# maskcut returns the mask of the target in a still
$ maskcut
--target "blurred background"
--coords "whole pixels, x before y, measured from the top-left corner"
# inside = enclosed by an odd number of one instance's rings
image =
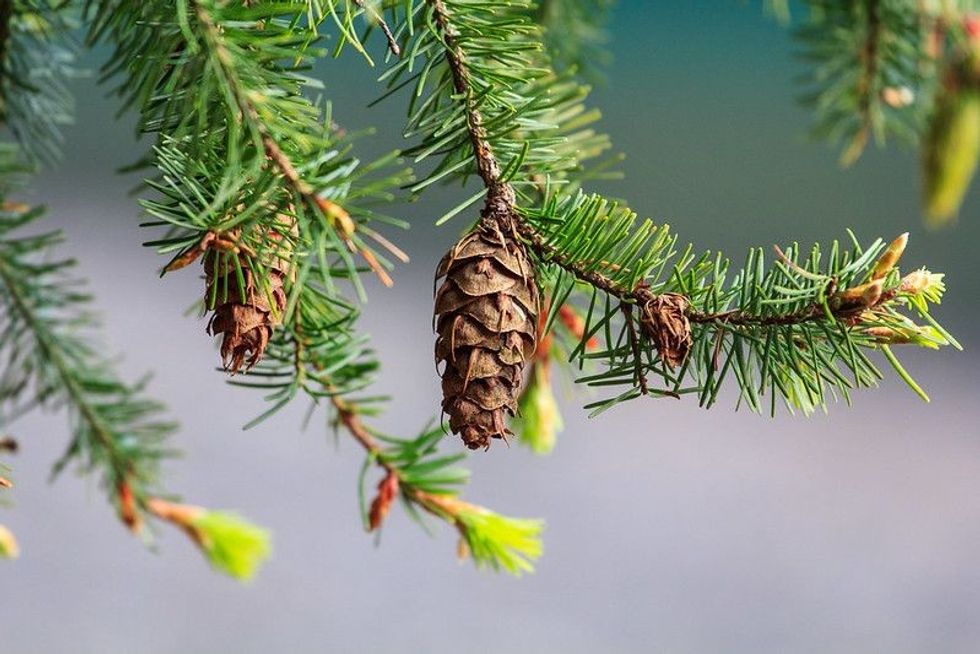
[[[690,401],[639,400],[590,421],[577,407],[588,399],[568,392],[564,404],[567,426],[552,457],[536,458],[521,447],[496,447],[469,460],[475,475],[466,497],[508,514],[546,517],[546,551],[535,574],[516,581],[455,563],[455,535],[440,525],[431,538],[395,509],[376,548],[358,519],[355,487],[362,454],[350,440],[335,441],[318,420],[301,432],[302,404],[245,433],[240,426],[263,409],[261,396],[225,385],[203,320],[181,316],[203,288],[192,268],[158,280],[159,257],[139,244],[154,235],[140,228],[130,179],[113,172],[142,154],[129,118],[113,120],[118,104],[90,79],[76,81],[80,119],[68,132],[65,162],[37,179],[30,199],[49,205],[48,226],[63,228],[97,294],[113,352],[126,353],[122,366],[131,379],[153,369],[152,390],[184,425],[177,442],[186,457],[168,466],[170,488],[212,507],[236,509],[275,532],[275,556],[249,587],[212,574],[181,534],[163,529],[155,551],[146,551],[124,531],[92,481],[65,476],[50,486],[47,471],[68,440],[64,416],[32,416],[15,425],[23,453],[12,459],[16,504],[1,513],[24,549],[20,560],[0,566],[0,650],[3,654],[155,652],[362,652],[980,652],[980,408],[978,382],[980,195],[974,187],[955,229],[929,233],[920,226],[917,157],[912,151],[870,149],[853,170],[839,170],[834,149],[805,142],[810,113],[795,103],[802,69],[787,31],[761,15],[756,4],[698,1],[665,3],[620,2],[612,26],[614,63],[591,101],[604,110],[604,127],[626,156],[627,180],[603,187],[706,249],[722,248],[737,260],[748,246],[845,238],[849,226],[865,241],[912,231],[903,264],[947,271],[950,290],[938,314],[968,351],[905,352],[905,361],[933,399],[926,405],[890,374],[880,390],[857,392],[854,408],[838,405],[811,419],[734,412],[732,400],[706,413]],[[387,367],[377,389],[396,398],[379,425],[408,436],[438,410],[439,388],[432,362],[431,277],[437,258],[457,237],[463,221],[436,230],[432,220],[464,196],[454,187],[402,208],[414,229],[393,237],[414,259],[397,271],[395,290],[374,289],[363,321]],[[320,69],[339,122],[352,128],[377,126],[378,135],[360,145],[366,155],[398,147],[403,108],[397,100],[364,110],[380,89],[364,62],[350,55]],[[84,63],[96,69],[105,53],[95,52]]]

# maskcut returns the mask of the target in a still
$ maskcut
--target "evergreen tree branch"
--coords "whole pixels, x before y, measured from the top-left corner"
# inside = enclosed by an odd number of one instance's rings
[[[331,399],[340,421],[351,435],[368,453],[368,462],[373,461],[386,472],[377,497],[364,517],[368,528],[373,531],[379,527],[394,496],[394,492],[385,492],[386,487],[396,489],[409,506],[414,506],[451,525],[459,532],[461,540],[460,557],[471,556],[476,564],[518,575],[533,571],[532,561],[542,553],[539,535],[543,525],[540,521],[508,518],[481,507],[459,499],[453,487],[464,482],[469,473],[452,467],[463,455],[433,458],[435,444],[442,436],[441,428],[424,434],[414,440],[387,439],[390,447],[384,447],[360,419],[356,406],[335,395]],[[414,509],[410,509],[410,515],[416,516]]]
[[[70,17],[71,8],[59,0],[4,0],[0,5],[0,120],[8,127],[19,144],[21,153],[32,163],[50,164],[59,158],[62,139],[61,128],[72,121],[74,101],[64,82],[76,74],[73,66],[74,54],[65,44],[73,24]]]
[[[8,193],[25,173],[33,172],[37,161],[54,159],[60,139],[59,126],[69,121],[73,103],[64,86],[64,76],[70,74],[71,54],[59,45],[70,23],[63,15],[70,10],[69,3],[17,1],[0,3],[0,119],[28,150],[26,158],[20,154],[23,150],[7,145],[0,146],[0,326],[0,350],[5,356],[5,366],[0,375],[0,424],[6,425],[29,410],[67,407],[73,436],[64,454],[54,466],[55,476],[74,462],[83,474],[97,474],[121,520],[134,532],[140,532],[150,505],[162,491],[159,482],[160,463],[176,454],[165,443],[177,426],[161,418],[164,407],[145,394],[146,379],[130,385],[119,378],[111,361],[99,353],[103,349],[91,336],[99,326],[89,307],[90,300],[81,281],[68,275],[74,260],[50,261],[49,251],[63,240],[58,231],[23,237],[15,233],[37,221],[44,211],[8,201]],[[233,529],[208,539],[210,545],[235,552]],[[239,578],[252,574],[263,557],[258,556],[241,567],[223,570]],[[7,531],[8,542],[0,544],[1,554],[16,556],[16,543]]]
[[[430,0],[435,22],[443,37],[446,49],[446,60],[452,75],[453,87],[458,94],[464,97],[467,128],[472,145],[479,175],[490,192],[499,194],[508,209],[512,209],[514,203],[513,192],[508,185],[502,183],[500,166],[488,140],[482,114],[477,107],[477,102],[470,78],[469,70],[465,62],[464,55],[458,41],[459,36],[452,24],[449,13],[443,0]]]
[[[805,59],[814,66],[810,83],[812,90],[803,100],[816,108],[817,115],[813,133],[817,137],[845,143],[840,159],[844,167],[857,161],[871,137],[883,143],[889,136],[915,142],[931,107],[931,91],[935,66],[927,50],[929,22],[909,0],[864,0],[857,2],[838,0],[810,0],[806,3],[810,11],[806,21],[797,31],[797,37],[803,46]]]
[[[372,3],[365,0],[355,0],[355,4],[363,10],[368,15],[370,20],[378,25],[386,39],[388,48],[391,54],[397,57],[401,55],[401,49],[392,31],[381,13],[375,7]]]
[[[265,391],[273,407],[250,424],[266,418],[302,392],[315,404],[327,403],[336,417],[335,426],[347,432],[367,453],[359,490],[364,523],[369,531],[379,530],[394,500],[400,496],[410,517],[422,523],[419,510],[447,523],[456,529],[476,565],[518,574],[532,571],[531,563],[541,552],[539,521],[509,518],[458,498],[459,488],[468,478],[468,472],[454,465],[464,458],[464,454],[438,455],[437,448],[443,434],[442,428],[427,430],[416,438],[403,439],[382,434],[371,428],[363,418],[379,413],[380,398],[355,399],[352,395],[370,385],[379,366],[363,338],[347,343],[331,321],[321,295],[309,290],[300,295],[299,308],[271,344],[266,358],[244,379],[233,384]],[[366,496],[367,470],[372,464],[384,473],[376,497],[369,505]],[[324,332],[331,334],[332,341],[324,341]]]
[[[562,171],[567,165],[548,152],[548,136],[558,133],[555,125],[538,125],[528,132],[522,127],[539,107],[536,85],[511,81],[508,72],[515,67],[531,71],[531,79],[552,80],[536,46],[541,32],[521,18],[522,3],[492,11],[451,0],[426,0],[413,8],[431,20],[430,34],[418,29],[411,50],[427,58],[428,76],[418,82],[410,122],[424,138],[414,149],[421,157],[438,150],[445,157],[430,178],[477,172],[487,190],[482,222],[502,231],[519,233],[544,264],[556,266],[568,275],[553,295],[566,297],[575,279],[606,295],[604,310],[593,296],[586,338],[604,330],[606,349],[588,356],[603,362],[607,370],[582,380],[599,385],[627,384],[631,387],[611,403],[646,394],[645,370],[664,379],[667,387],[652,394],[676,396],[682,392],[699,392],[703,404],[710,405],[733,362],[740,389],[753,408],[759,408],[757,383],[770,384],[792,405],[808,410],[823,403],[825,378],[844,394],[851,385],[870,385],[879,374],[857,350],[886,345],[875,338],[931,346],[956,342],[932,322],[925,328],[900,322],[898,308],[912,304],[930,322],[922,297],[900,292],[901,280],[891,269],[872,279],[869,267],[884,244],[845,253],[835,245],[829,267],[822,269],[817,251],[803,266],[780,261],[766,273],[760,251],[754,251],[731,286],[724,280],[731,264],[721,256],[694,256],[690,247],[676,259],[676,239],[665,229],[597,196],[563,193],[559,184],[542,199],[513,190],[528,182],[537,191],[553,170]],[[622,321],[624,303],[639,308],[645,351],[637,358],[629,326]],[[795,348],[812,350],[801,364],[801,352],[773,354],[772,339],[786,339]],[[905,333],[882,336],[882,321],[905,325]],[[855,378],[846,382],[833,365],[841,358]],[[403,59],[393,67],[392,83],[412,65]],[[446,74],[434,73],[440,50]],[[762,367],[762,381],[751,379],[755,365]],[[695,377],[694,387],[681,386],[686,375]],[[572,355],[585,358],[583,342]],[[868,63],[865,73],[879,74]],[[459,160],[469,156],[471,167]]]
[[[68,406],[73,439],[53,470],[57,474],[76,461],[82,473],[100,473],[102,483],[121,520],[134,532],[140,532],[147,514],[155,515],[151,508],[161,494],[159,463],[176,455],[165,443],[177,426],[159,417],[165,407],[145,395],[146,380],[130,385],[120,380],[110,362],[98,353],[103,349],[84,334],[98,327],[87,306],[90,299],[78,281],[65,276],[75,262],[68,260],[45,262],[45,252],[62,240],[58,232],[15,238],[12,232],[36,220],[42,212],[9,204],[0,215],[0,306],[5,310],[0,320],[1,348],[8,362],[0,378],[0,408],[14,415],[23,413],[17,409],[24,404],[50,409]],[[251,576],[264,556],[254,556],[244,565],[234,569],[215,564],[220,569],[242,579]],[[234,535],[228,531],[201,541],[227,552],[238,550],[229,540]]]
[[[373,241],[398,259],[405,256],[367,224],[373,219],[398,224],[384,215],[340,205],[344,196],[360,197],[346,182],[351,175],[338,175],[337,165],[347,165],[339,156],[325,157],[338,143],[327,113],[305,96],[302,89],[313,83],[303,72],[323,51],[317,47],[316,22],[302,27],[303,6],[269,3],[250,5],[197,0],[175,15],[166,1],[132,5],[106,0],[90,3],[91,42],[108,33],[118,46],[105,74],[126,72],[128,80],[119,90],[127,105],[135,105],[142,111],[141,130],[160,134],[154,157],[161,174],[153,187],[164,195],[163,202],[149,200],[153,214],[174,231],[158,244],[167,252],[178,251],[174,262],[186,262],[217,234],[244,241],[254,251],[269,248],[270,233],[282,231],[281,215],[291,215],[300,241],[326,248],[363,295],[353,254],[359,254],[387,285],[391,263],[366,241]],[[139,56],[145,42],[159,42],[170,57],[147,59]],[[262,280],[268,277],[267,264],[244,253],[247,266]],[[279,253],[299,265],[307,248],[296,248]],[[218,182],[201,197],[200,180]],[[191,198],[199,210],[188,217],[185,198]]]

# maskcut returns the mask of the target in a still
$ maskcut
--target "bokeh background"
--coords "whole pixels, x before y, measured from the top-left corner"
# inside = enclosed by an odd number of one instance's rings
[[[612,24],[614,63],[592,101],[604,109],[604,126],[626,155],[627,180],[605,187],[702,246],[739,255],[750,245],[843,238],[849,225],[865,240],[912,231],[904,265],[927,265],[949,272],[950,292],[938,315],[966,345],[967,352],[908,352],[905,360],[934,399],[926,405],[890,376],[880,390],[857,392],[855,407],[833,406],[827,416],[767,418],[732,410],[732,401],[705,413],[689,401],[642,400],[590,421],[576,408],[583,396],[566,398],[567,429],[552,457],[536,458],[520,447],[498,447],[470,459],[475,475],[467,496],[507,513],[547,518],[546,551],[535,575],[518,580],[475,571],[454,561],[454,535],[442,527],[432,538],[395,510],[376,548],[358,520],[354,483],[363,456],[352,441],[335,442],[319,422],[302,432],[300,405],[246,433],[239,427],[263,408],[260,396],[224,385],[203,321],[181,316],[202,288],[191,270],[157,279],[161,259],[139,244],[152,236],[140,227],[129,180],[113,171],[141,154],[129,118],[112,119],[118,104],[90,79],[76,81],[80,120],[67,134],[65,162],[38,178],[32,197],[50,206],[49,225],[65,228],[70,249],[96,288],[112,351],[126,354],[121,366],[131,378],[153,369],[152,389],[184,424],[177,441],[187,457],[168,466],[171,487],[194,501],[238,510],[275,531],[275,556],[250,587],[213,575],[180,534],[164,529],[154,554],[124,532],[93,482],[68,475],[49,486],[47,469],[67,441],[64,415],[31,417],[15,426],[24,450],[14,460],[15,504],[1,516],[22,541],[22,559],[0,566],[0,650],[3,654],[160,652],[980,652],[980,409],[976,355],[980,194],[975,187],[956,229],[931,234],[919,226],[917,156],[901,149],[871,150],[852,171],[840,171],[832,148],[805,142],[809,112],[795,104],[802,67],[787,31],[762,16],[756,3],[699,2],[621,2]],[[375,289],[363,320],[387,366],[377,389],[396,398],[380,425],[411,433],[435,414],[439,395],[431,354],[431,275],[436,261],[464,225],[435,229],[432,220],[462,195],[451,188],[401,210],[415,226],[395,239],[413,255],[391,291]],[[351,55],[320,70],[340,121],[351,127],[378,126],[378,136],[361,145],[366,154],[397,147],[403,111],[396,101],[368,111],[364,106],[379,93],[374,72]],[[85,63],[96,68],[105,54],[96,52]]]

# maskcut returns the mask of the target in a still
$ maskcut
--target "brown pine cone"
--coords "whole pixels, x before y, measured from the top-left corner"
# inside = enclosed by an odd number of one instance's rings
[[[223,335],[220,351],[224,368],[233,374],[238,372],[244,367],[246,371],[256,365],[264,354],[276,326],[281,323],[287,300],[285,287],[289,263],[275,256],[265,270],[269,288],[258,286],[245,254],[237,254],[211,249],[204,258],[206,277],[206,301],[216,297],[213,313],[207,325],[209,335]],[[244,280],[244,298],[240,288],[234,259],[237,255]],[[270,239],[278,240],[282,237],[277,233],[270,233]],[[217,267],[214,262],[216,257],[220,258]]]
[[[446,362],[442,374],[443,410],[448,416],[452,431],[461,435],[464,444],[471,449],[489,446],[492,438],[505,438],[510,432],[506,424],[506,415],[515,415],[526,362],[534,353],[539,297],[532,266],[522,243],[490,226],[482,225],[458,242],[443,258],[438,267],[436,279],[446,277],[436,294],[435,308],[437,337],[435,352],[437,364]]]
[[[654,295],[648,290],[644,289],[639,292],[642,300],[640,322],[642,333],[653,342],[661,358],[669,368],[677,368],[684,363],[693,345],[690,322],[685,313],[689,304],[688,299],[681,295],[672,293]]]

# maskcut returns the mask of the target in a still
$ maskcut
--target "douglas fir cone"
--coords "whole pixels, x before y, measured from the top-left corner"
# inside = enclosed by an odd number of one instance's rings
[[[446,362],[442,374],[443,410],[448,416],[452,431],[461,435],[463,442],[472,449],[489,447],[492,438],[507,438],[506,415],[515,415],[526,361],[532,356],[535,349],[539,297],[533,274],[533,269],[523,244],[493,224],[484,223],[454,246],[443,258],[437,270],[437,279],[445,278],[436,294],[435,307],[437,338],[435,353],[437,364]]]

